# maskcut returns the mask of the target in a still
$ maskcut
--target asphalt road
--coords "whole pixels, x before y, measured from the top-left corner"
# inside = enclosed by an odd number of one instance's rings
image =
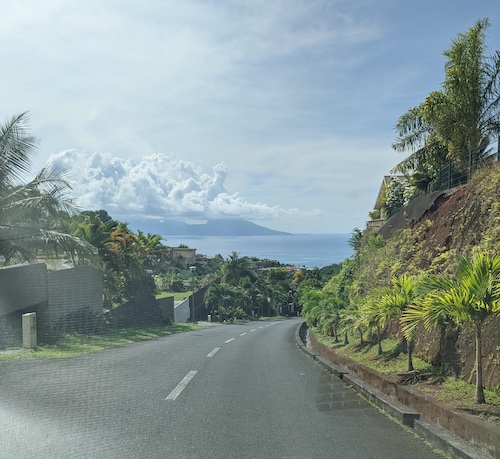
[[[259,458],[426,459],[438,458],[427,445],[370,405],[299,350],[294,343],[294,332],[301,319],[289,319],[234,325],[221,325],[122,347],[76,358],[54,361],[0,362],[0,459],[45,458],[120,458],[221,458]]]

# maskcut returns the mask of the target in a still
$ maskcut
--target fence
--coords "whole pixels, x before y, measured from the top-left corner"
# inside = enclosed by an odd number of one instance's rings
[[[458,171],[450,161],[439,171],[436,179],[428,184],[426,191],[427,194],[437,191],[450,189],[464,184],[468,182],[475,171],[488,164],[498,161],[499,157],[500,149],[497,145],[497,151],[492,153],[490,151],[486,153],[482,150],[470,152],[469,156],[467,169],[464,171]]]

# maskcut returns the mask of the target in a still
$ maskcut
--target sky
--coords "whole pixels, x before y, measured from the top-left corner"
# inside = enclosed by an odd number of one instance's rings
[[[199,0],[43,0],[15,0],[3,9],[0,21],[1,123],[28,110],[31,131],[39,141],[33,168],[36,173],[49,162],[66,170],[74,189],[76,202],[84,210],[106,209],[115,220],[180,220],[198,224],[210,218],[242,218],[276,230],[294,233],[350,233],[355,228],[363,228],[373,207],[382,179],[405,155],[392,150],[397,118],[421,102],[444,81],[444,52],[459,33],[467,31],[479,18],[490,18],[487,43],[491,51],[500,50],[500,1],[494,0]]]

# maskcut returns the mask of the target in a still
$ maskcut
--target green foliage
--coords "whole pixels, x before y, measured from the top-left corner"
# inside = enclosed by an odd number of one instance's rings
[[[36,147],[36,140],[29,134],[27,112],[14,117],[0,128],[0,263],[11,264],[22,262],[36,262],[38,256],[61,258],[70,258],[76,264],[91,264],[99,268],[99,259],[94,248],[85,241],[73,236],[66,231],[57,231],[51,226],[62,215],[76,214],[77,210],[73,205],[70,198],[71,187],[63,171],[50,165],[41,170],[33,179],[27,180],[31,167],[32,158]]]
[[[403,182],[395,178],[391,178],[386,190],[386,199],[385,206],[389,217],[393,215],[398,210],[405,205],[405,186]]]
[[[399,118],[396,126],[398,138],[393,146],[397,151],[413,151],[410,156],[394,168],[402,172],[412,171],[432,176],[432,170],[438,170],[445,159],[450,160],[456,170],[470,172],[473,165],[480,160],[489,139],[498,135],[500,123],[500,53],[486,54],[486,30],[490,24],[488,19],[480,19],[465,33],[460,33],[445,52],[445,77],[441,90],[431,92],[419,106],[412,108]]]
[[[361,240],[363,236],[363,232],[358,228],[354,228],[347,242],[350,247],[356,251],[357,251],[361,242]]]

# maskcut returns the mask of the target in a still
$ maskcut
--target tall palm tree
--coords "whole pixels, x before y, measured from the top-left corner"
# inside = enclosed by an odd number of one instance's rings
[[[399,118],[396,127],[399,136],[392,147],[398,151],[410,150],[412,154],[393,169],[403,173],[409,170],[431,173],[442,164],[445,159],[451,160],[456,169],[463,171],[470,170],[471,162],[486,151],[485,147],[500,131],[500,51],[490,55],[486,53],[486,31],[490,24],[489,19],[480,19],[465,33],[461,33],[443,53],[447,59],[445,65],[445,78],[441,90],[432,92],[419,106],[412,108]]]
[[[476,346],[476,392],[475,397],[476,403],[485,403],[483,384],[481,339],[483,323],[490,314],[500,316],[500,256],[491,257],[480,253],[469,259],[464,257],[460,259],[456,279],[445,276],[432,275],[422,283],[422,291],[427,292],[423,302],[419,307],[412,307],[403,313],[402,320],[404,332],[407,336],[411,335],[421,321],[428,330],[435,328],[446,319],[450,319],[459,324],[470,323],[474,327]]]
[[[92,245],[80,239],[65,233],[51,229],[51,222],[60,216],[61,212],[71,215],[78,213],[69,196],[71,188],[62,170],[49,166],[43,169],[31,180],[23,184],[27,180],[36,143],[35,139],[29,134],[27,126],[27,113],[22,113],[0,126],[0,256],[8,263],[23,261],[35,262],[38,255],[71,257],[75,264],[88,263],[99,265],[99,259]]]

